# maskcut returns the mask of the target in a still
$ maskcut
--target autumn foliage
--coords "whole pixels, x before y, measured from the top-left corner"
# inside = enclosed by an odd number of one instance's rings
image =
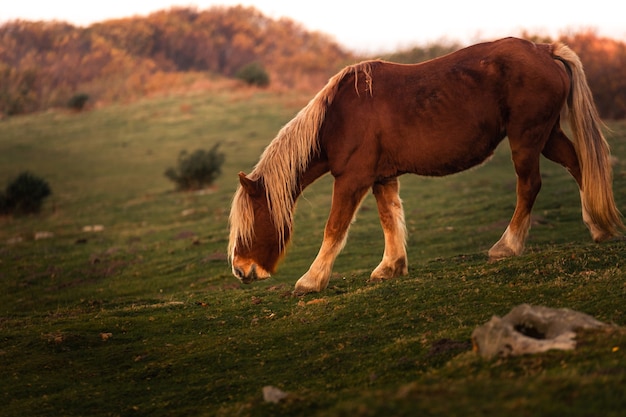
[[[157,12],[149,16],[107,21],[84,28],[60,22],[41,22],[13,21],[0,26],[0,112],[9,115],[35,111],[54,106],[65,106],[71,98],[78,94],[86,94],[94,101],[123,100],[177,87],[192,82],[188,74],[199,74],[209,79],[216,76],[234,77],[237,72],[253,63],[261,64],[276,88],[318,88],[349,59],[350,55],[325,34],[308,32],[298,24],[288,19],[274,20],[266,17],[255,9],[238,6],[229,8],[217,7],[202,11],[191,8],[178,8]]]
[[[626,119],[626,43],[611,39],[598,37],[592,32],[584,32],[565,36],[560,39],[570,46],[577,52],[583,62],[590,87],[593,92],[595,101],[601,116],[608,119]]]
[[[106,21],[86,27],[78,27],[62,22],[11,21],[0,26],[0,114],[10,115],[69,105],[76,97],[89,97],[90,103],[128,100],[159,92],[189,87],[195,83],[211,84],[227,78],[237,79],[254,65],[258,74],[265,74],[273,89],[317,90],[344,65],[358,59],[326,35],[308,31],[290,19],[270,19],[253,7],[215,7],[201,11],[194,8],[175,8],[154,13],[148,16]],[[586,68],[588,79],[602,117],[614,119],[626,117],[626,43],[601,37],[591,31],[574,34],[564,35],[560,38],[579,54]],[[418,62],[462,47],[457,44],[420,47],[390,55],[390,59],[405,62]]]

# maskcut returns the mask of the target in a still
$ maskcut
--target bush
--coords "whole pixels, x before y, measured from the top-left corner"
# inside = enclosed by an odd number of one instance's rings
[[[185,150],[180,152],[178,159],[178,168],[168,168],[165,172],[165,176],[177,184],[177,189],[182,190],[198,190],[210,186],[221,173],[221,167],[225,159],[224,153],[218,152],[219,142],[212,149],[208,151],[200,149],[189,155]]]
[[[8,206],[7,202],[6,197],[4,194],[4,192],[0,191],[0,215],[7,214],[8,212]]]
[[[235,74],[236,78],[241,79],[249,85],[255,85],[261,87],[265,87],[269,85],[270,81],[269,76],[264,67],[260,64],[255,62],[244,66]]]
[[[89,95],[84,93],[80,93],[73,95],[68,102],[68,107],[72,109],[77,111],[81,111],[84,109],[85,105],[89,99]]]
[[[8,185],[4,194],[0,196],[0,212],[5,214],[22,215],[39,213],[44,201],[51,193],[50,187],[46,181],[28,172],[23,172]]]

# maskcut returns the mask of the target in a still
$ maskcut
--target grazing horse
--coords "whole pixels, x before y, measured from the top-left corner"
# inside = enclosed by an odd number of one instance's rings
[[[517,204],[509,224],[500,239],[487,253],[493,260],[522,253],[530,224],[531,209],[541,186],[540,155],[564,166],[577,182],[580,190],[583,220],[595,241],[603,241],[618,235],[623,226],[620,214],[614,203],[609,150],[580,59],[573,51],[561,43],[537,44],[513,37],[492,42],[478,44],[421,64],[407,65],[378,61],[366,61],[343,69],[282,129],[264,151],[250,175],[239,173],[240,185],[234,196],[230,216],[229,257],[234,275],[244,283],[265,279],[274,271],[292,234],[294,206],[303,189],[329,171],[334,178],[332,204],[319,253],[308,270],[296,283],[295,294],[320,291],[327,287],[335,259],[345,244],[350,223],[367,191],[371,188],[376,200],[385,243],[382,261],[371,274],[371,280],[377,281],[407,274],[406,231],[397,176],[407,173],[429,176],[442,176],[459,172],[482,163],[489,158],[502,140],[508,136],[517,180]],[[560,127],[561,110],[567,110],[574,141],[569,140]]]

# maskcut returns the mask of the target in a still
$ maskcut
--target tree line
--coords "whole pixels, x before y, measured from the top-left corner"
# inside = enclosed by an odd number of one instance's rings
[[[336,43],[330,36],[317,32],[310,32],[290,19],[270,19],[253,7],[215,7],[202,11],[189,7],[159,11],[148,16],[111,20],[80,28],[64,22],[11,21],[0,26],[0,114],[8,115],[32,112],[79,102],[87,96],[93,101],[126,100],[185,84],[190,73],[200,77],[232,77],[251,64],[266,71],[272,87],[305,90],[317,90],[344,65],[367,57],[357,57]],[[626,118],[626,43],[602,37],[591,31],[563,35],[559,37],[581,56],[601,116],[610,119]],[[398,52],[383,58],[399,62],[420,62],[460,48],[460,44],[439,43]],[[537,41],[552,41],[524,33],[525,38]]]
[[[86,27],[78,27],[62,22],[11,21],[0,26],[0,113],[15,114],[31,112],[54,106],[64,106],[75,94],[84,93],[95,99],[116,100],[141,95],[182,82],[185,73],[196,72],[231,77],[247,65],[258,62],[267,71],[273,86],[288,88],[311,88],[320,86],[342,65],[351,59],[351,55],[325,34],[308,31],[292,20],[267,18],[254,8],[238,6],[234,7],[216,7],[203,11],[192,8],[174,8],[154,13],[148,16],[106,21]]]
[[[626,43],[611,39],[599,37],[592,31],[563,36],[561,40],[570,46],[580,57],[584,65],[587,78],[600,114],[604,119],[626,119]]]

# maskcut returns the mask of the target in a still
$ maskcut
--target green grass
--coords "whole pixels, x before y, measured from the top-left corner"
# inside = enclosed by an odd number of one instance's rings
[[[357,416],[423,415],[620,416],[626,404],[626,332],[620,327],[581,335],[577,350],[486,361],[471,352],[470,335],[474,328],[522,303],[574,308],[621,327],[626,323],[625,243],[593,244],[581,220],[578,190],[564,169],[544,160],[544,185],[534,210],[535,221],[524,256],[495,263],[487,262],[486,251],[500,237],[513,210],[515,179],[506,143],[488,165],[458,175],[439,179],[402,177],[402,191],[409,233],[410,276],[376,285],[367,285],[367,278],[382,256],[382,236],[372,196],[367,197],[326,291],[300,298],[290,296],[294,282],[304,273],[318,251],[330,202],[331,178],[324,178],[307,190],[298,205],[293,243],[277,274],[268,281],[245,287],[231,276],[226,260],[228,210],[239,170],[249,171],[277,130],[303,106],[309,97],[240,91],[165,97],[75,114],[55,111],[0,121],[0,182],[28,170],[48,180],[54,192],[40,216],[0,219],[0,404],[3,416],[163,415],[250,416],[282,415]],[[180,150],[208,149],[219,140],[226,155],[223,175],[210,193],[178,193],[162,173],[175,163]],[[626,123],[612,123],[611,143],[615,156],[615,192],[619,207],[626,208]],[[281,404],[263,403],[261,391],[268,384],[290,393]],[[35,241],[35,232],[50,231],[54,237]],[[82,231],[89,225],[104,225],[102,232]]]

